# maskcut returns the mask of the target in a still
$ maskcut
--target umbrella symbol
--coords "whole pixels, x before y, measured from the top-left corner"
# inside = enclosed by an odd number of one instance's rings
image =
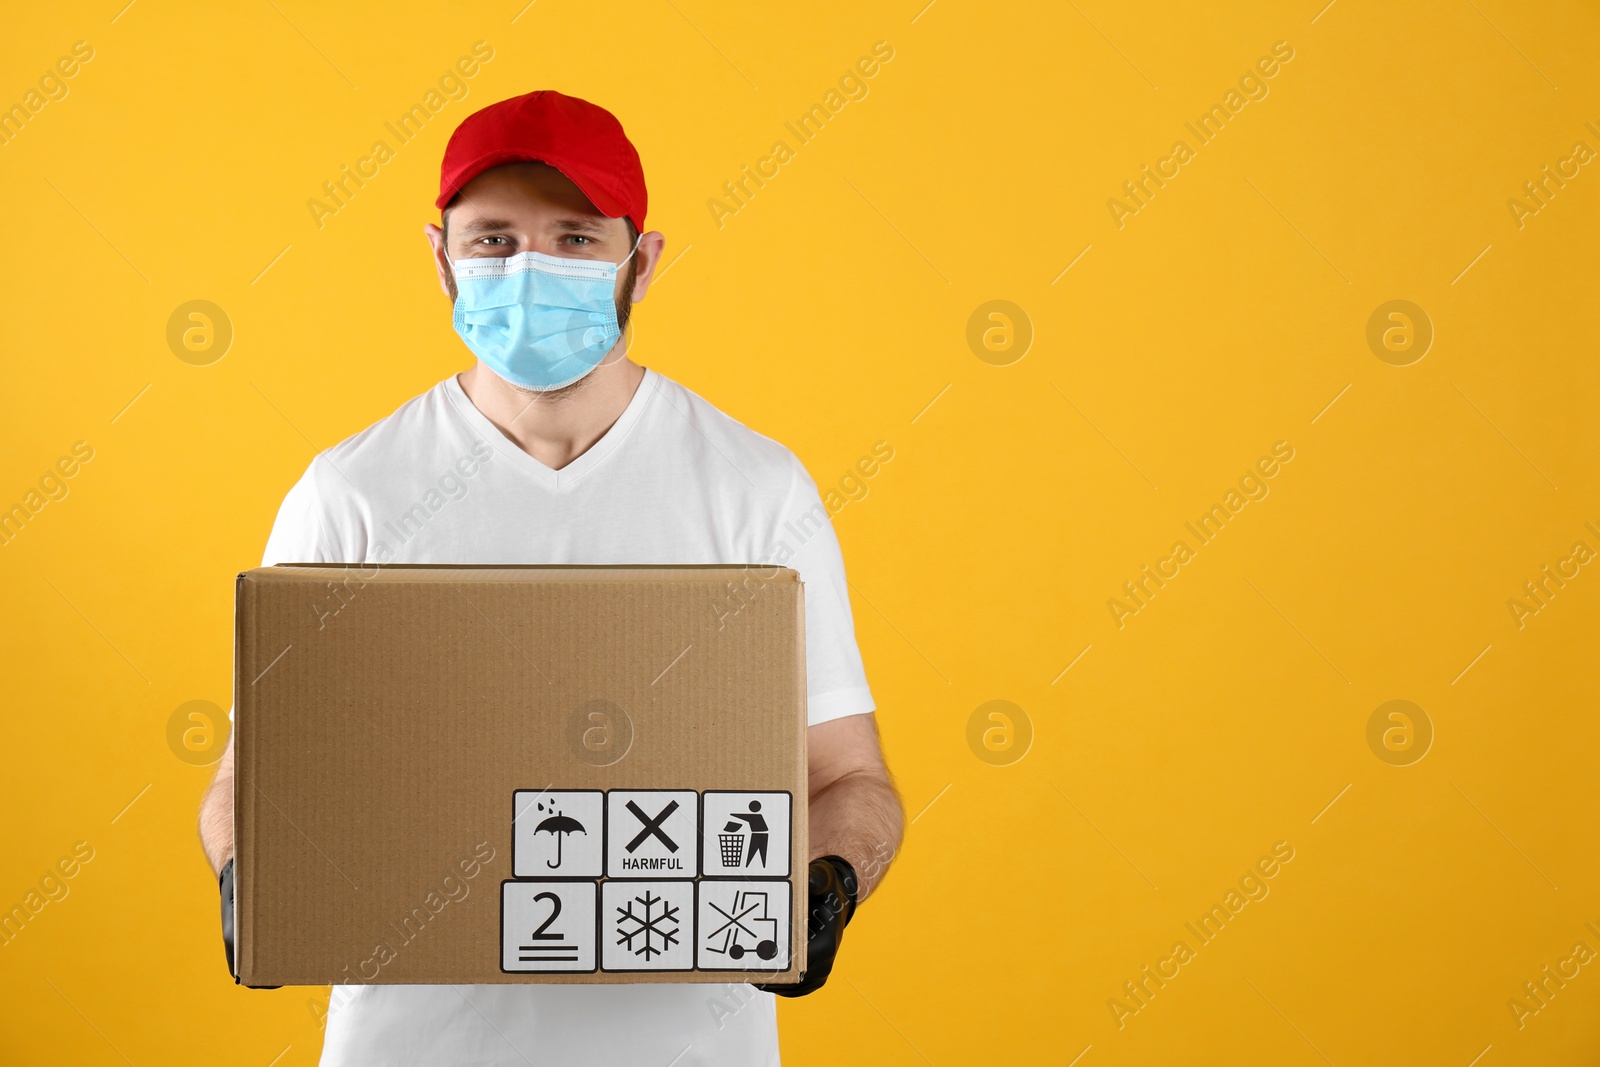
[[[548,810],[542,802],[537,805],[539,811],[550,810],[553,814],[543,819],[535,828],[534,833],[546,832],[555,835],[557,843],[555,862],[547,861],[547,867],[552,868],[560,867],[561,859],[561,850],[565,835],[573,833],[587,833],[582,824],[572,817],[566,816],[552,805]]]

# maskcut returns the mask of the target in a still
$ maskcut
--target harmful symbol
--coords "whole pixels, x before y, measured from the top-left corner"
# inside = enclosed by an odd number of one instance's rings
[[[700,850],[698,793],[691,790],[611,790],[606,793],[605,874],[610,877],[634,878],[657,877],[692,877],[697,873]]]
[[[658,838],[670,852],[677,852],[678,844],[662,830],[662,824],[680,806],[676,800],[671,801],[654,817],[647,816],[637,803],[631,800],[625,806],[643,825],[643,829],[627,844],[627,851],[632,853],[651,836]]]

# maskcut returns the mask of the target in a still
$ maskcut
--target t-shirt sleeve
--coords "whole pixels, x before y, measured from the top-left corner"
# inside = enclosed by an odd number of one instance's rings
[[[804,585],[804,597],[808,707],[808,725],[814,726],[833,719],[875,711],[875,705],[865,674],[857,642],[841,550],[830,518],[820,498],[814,482],[797,460],[779,543],[787,543],[793,551],[784,564],[795,569]]]
[[[320,455],[286,495],[279,509],[263,553],[262,567],[283,563],[323,563],[337,561],[326,533],[330,522],[318,486]],[[234,709],[230,707],[228,718],[231,723],[234,719]]]
[[[339,561],[330,533],[330,516],[324,496],[319,487],[322,459],[319,455],[283,499],[263,554],[262,566],[272,566],[282,563],[325,563]]]

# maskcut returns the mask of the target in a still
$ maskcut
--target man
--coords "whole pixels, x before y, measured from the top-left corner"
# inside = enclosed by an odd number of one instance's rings
[[[447,564],[775,564],[794,567],[805,582],[811,870],[808,971],[800,987],[771,987],[789,996],[809,993],[825,981],[846,922],[877,884],[900,841],[904,814],[881,757],[869,691],[857,649],[839,546],[814,484],[789,450],[741,425],[686,388],[628,359],[626,326],[632,305],[643,300],[662,260],[664,237],[644,229],[646,190],[639,157],[612,114],[583,101],[545,90],[501,102],[469,116],[450,138],[441,170],[441,225],[425,227],[440,285],[454,303],[454,326],[478,360],[366,430],[319,455],[287,495],[267,545],[264,562],[388,562]],[[322,1062],[326,1065],[750,1065],[778,1063],[774,997],[757,986],[641,985],[339,986],[332,993]],[[230,744],[201,808],[201,839],[231,904],[233,752]],[[449,499],[436,491],[443,474],[454,478]]]

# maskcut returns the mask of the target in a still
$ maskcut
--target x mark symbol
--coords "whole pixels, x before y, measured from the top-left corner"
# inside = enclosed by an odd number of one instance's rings
[[[641,821],[643,828],[626,846],[626,850],[630,853],[634,852],[649,836],[656,836],[669,851],[675,853],[679,846],[662,830],[661,825],[679,806],[679,802],[673,799],[654,817],[647,816],[635,801],[629,800],[625,807]]]

